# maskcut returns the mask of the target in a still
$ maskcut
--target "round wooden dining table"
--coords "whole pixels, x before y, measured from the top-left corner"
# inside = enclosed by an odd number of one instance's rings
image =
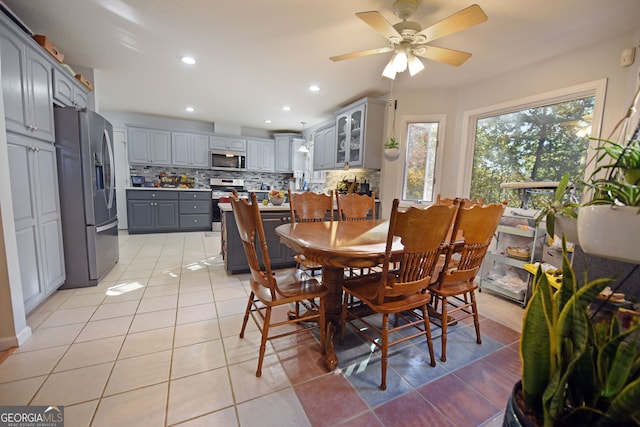
[[[389,224],[387,220],[378,219],[375,220],[310,222],[286,224],[281,225],[276,228],[276,234],[280,236],[281,242],[313,262],[322,265],[322,282],[328,289],[325,305],[327,321],[339,325],[342,301],[342,287],[345,275],[344,269],[376,266],[383,261]],[[397,236],[393,241],[392,252],[402,252],[403,248]]]

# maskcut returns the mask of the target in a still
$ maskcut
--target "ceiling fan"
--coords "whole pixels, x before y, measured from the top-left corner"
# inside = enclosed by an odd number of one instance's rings
[[[356,12],[356,16],[382,35],[388,40],[388,46],[384,47],[330,57],[331,61],[339,61],[359,57],[389,52],[394,52],[382,75],[394,80],[396,73],[405,71],[408,66],[411,77],[425,68],[418,56],[454,66],[458,66],[464,63],[471,55],[470,53],[429,45],[432,41],[486,21],[488,17],[476,3],[424,29],[416,22],[408,20],[417,9],[418,0],[395,0],[393,7],[394,12],[402,21],[392,25],[379,11]]]

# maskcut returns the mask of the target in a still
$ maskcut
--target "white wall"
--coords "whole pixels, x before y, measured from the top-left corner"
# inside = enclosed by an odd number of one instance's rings
[[[603,121],[602,136],[608,136],[615,124],[625,113],[633,93],[640,62],[640,52],[636,52],[636,61],[631,67],[620,67],[619,62],[622,49],[634,46],[638,47],[639,32],[629,33],[593,46],[516,70],[501,74],[489,79],[466,86],[447,90],[431,90],[406,92],[394,91],[393,98],[398,99],[396,124],[400,123],[402,116],[434,114],[447,114],[445,137],[439,148],[443,161],[443,174],[440,178],[441,193],[446,196],[468,196],[460,193],[465,175],[471,172],[459,169],[460,159],[465,153],[466,135],[462,135],[462,118],[466,111],[534,95],[604,78],[608,79]],[[393,198],[400,198],[404,165],[400,160],[392,161],[383,158],[381,182],[381,211],[386,218]],[[390,121],[388,116],[385,122],[388,128]]]

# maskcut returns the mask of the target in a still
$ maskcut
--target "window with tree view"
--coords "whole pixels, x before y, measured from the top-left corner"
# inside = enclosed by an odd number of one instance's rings
[[[487,202],[497,202],[507,199],[509,206],[518,207],[522,204],[517,191],[501,189],[500,184],[504,182],[549,181],[559,181],[564,173],[569,172],[571,177],[577,177],[584,167],[588,147],[595,95],[582,98],[570,100],[477,119],[470,196],[473,200],[485,197]],[[549,192],[538,194],[531,192],[528,206],[535,209],[543,202],[540,197],[549,198]]]
[[[433,201],[435,178],[436,153],[438,142],[439,122],[416,122],[407,124],[407,141],[406,164],[403,186],[403,199],[413,201],[421,200],[429,202]]]

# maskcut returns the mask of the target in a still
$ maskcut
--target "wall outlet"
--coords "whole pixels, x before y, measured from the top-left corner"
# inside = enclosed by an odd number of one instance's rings
[[[635,53],[635,47],[630,48],[624,49],[621,55],[620,61],[620,65],[624,67],[632,65],[634,63]]]

